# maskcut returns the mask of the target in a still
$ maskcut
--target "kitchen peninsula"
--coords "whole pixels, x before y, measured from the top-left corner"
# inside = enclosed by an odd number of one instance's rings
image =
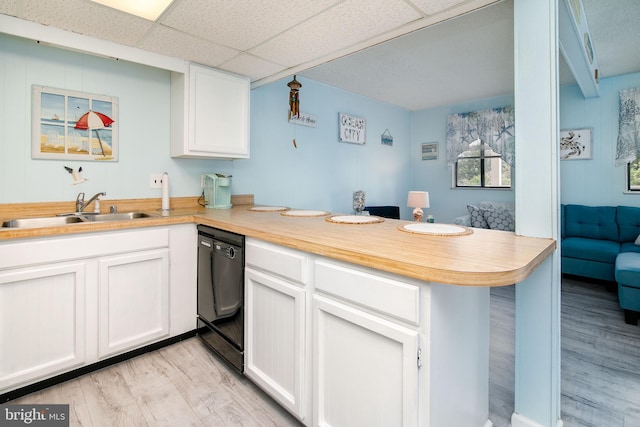
[[[411,222],[387,219],[372,224],[339,224],[327,221],[325,216],[293,217],[276,212],[258,212],[250,210],[251,205],[235,205],[232,209],[219,210],[190,207],[177,208],[168,215],[104,224],[73,224],[45,229],[0,230],[0,251],[7,251],[12,245],[53,239],[105,237],[115,233],[146,232],[145,260],[160,260],[167,255],[148,242],[157,241],[157,247],[168,247],[170,258],[182,251],[192,256],[195,245],[195,224],[202,224],[245,235],[246,375],[306,425],[402,425],[406,426],[487,425],[488,413],[489,286],[509,285],[523,280],[555,250],[555,240],[521,237],[509,232],[479,230],[460,236],[432,236],[401,231],[398,227]],[[193,294],[189,285],[195,265],[186,265],[171,261],[171,281],[186,282],[169,293],[171,300]],[[8,265],[0,265],[0,279],[16,270]],[[178,316],[185,324],[190,317],[195,325],[195,312]],[[104,342],[105,355],[120,350]],[[187,273],[188,280],[175,276],[175,268]],[[168,228],[170,236],[153,232]],[[120,265],[107,257],[106,265]],[[181,247],[171,247],[176,240]]]

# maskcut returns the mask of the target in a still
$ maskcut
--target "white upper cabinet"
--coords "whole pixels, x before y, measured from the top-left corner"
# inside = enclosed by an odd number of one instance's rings
[[[248,78],[191,63],[186,74],[172,72],[171,85],[171,157],[238,158],[249,158],[250,82]]]

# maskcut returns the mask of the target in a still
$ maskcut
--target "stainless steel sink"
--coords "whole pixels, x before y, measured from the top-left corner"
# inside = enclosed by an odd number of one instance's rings
[[[83,218],[76,216],[67,216],[63,217],[51,217],[29,218],[16,219],[4,221],[1,227],[12,228],[25,228],[48,227],[83,222]]]
[[[143,212],[128,212],[124,213],[115,213],[101,214],[87,215],[85,218],[90,221],[120,221],[151,217],[154,216]]]
[[[90,213],[84,213],[64,214],[60,216],[50,217],[23,218],[4,221],[1,226],[4,228],[25,228],[48,227],[85,222],[96,222],[119,221],[123,221],[142,218],[153,217],[155,216],[142,212],[124,212],[122,213],[96,214]]]

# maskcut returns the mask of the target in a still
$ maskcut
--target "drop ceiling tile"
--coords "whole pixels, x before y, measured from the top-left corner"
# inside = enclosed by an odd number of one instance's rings
[[[8,0],[4,1],[4,0],[0,2],[0,13],[12,16],[16,16],[16,1],[14,0]]]
[[[384,33],[421,17],[412,7],[402,0],[367,0],[366,13],[362,11],[363,5],[359,0],[347,0],[333,8],[308,20],[259,46],[249,51],[257,56],[288,66],[292,66],[316,59],[366,40],[381,33]]]
[[[468,2],[468,0],[408,0],[412,3],[427,15],[432,15],[450,8],[459,4]]]
[[[249,54],[244,53],[237,56],[225,63],[220,65],[220,68],[224,70],[249,77],[252,82],[260,79],[277,73],[286,69],[286,67],[254,56]]]
[[[170,7],[168,11],[160,19],[160,23],[193,35],[197,35],[213,42],[240,50],[246,50],[280,33],[327,8],[336,4],[339,0],[264,0],[260,1],[250,0],[210,0],[206,1],[198,0],[180,0]]]
[[[81,34],[132,46],[136,44],[144,34],[153,25],[150,21],[124,13],[115,10],[99,4],[82,0],[66,0],[62,5],[59,1],[45,0],[25,0],[22,7],[22,18]]]
[[[137,47],[165,55],[183,59],[214,67],[230,59],[239,53],[239,51],[222,46],[220,46],[197,37],[192,36],[158,24],[156,25],[145,38]]]

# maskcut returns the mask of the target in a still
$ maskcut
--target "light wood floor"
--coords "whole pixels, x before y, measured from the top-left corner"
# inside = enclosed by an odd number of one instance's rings
[[[208,351],[198,338],[193,338],[23,397],[10,403],[69,403],[71,426],[300,426],[297,422],[247,379],[231,370]],[[640,327],[626,325],[615,294],[607,292],[602,285],[564,278],[562,285],[562,357],[561,366],[562,384],[561,409],[564,427],[640,427]],[[508,427],[514,404],[514,305],[515,287],[492,288],[491,300],[490,415],[495,427]]]
[[[297,426],[301,425],[248,380],[230,369],[209,352],[197,337],[154,351],[15,400],[9,403],[40,404],[70,404],[70,426],[129,426],[134,427],[155,426],[244,426],[248,427],[261,426]]]
[[[563,278],[561,300],[561,417],[565,427],[640,427],[640,327],[626,324],[615,293],[607,292],[602,284],[584,281],[573,278]],[[490,415],[495,427],[508,427],[514,404],[513,392],[514,388],[514,309],[515,287],[492,288],[491,301],[490,409]]]

